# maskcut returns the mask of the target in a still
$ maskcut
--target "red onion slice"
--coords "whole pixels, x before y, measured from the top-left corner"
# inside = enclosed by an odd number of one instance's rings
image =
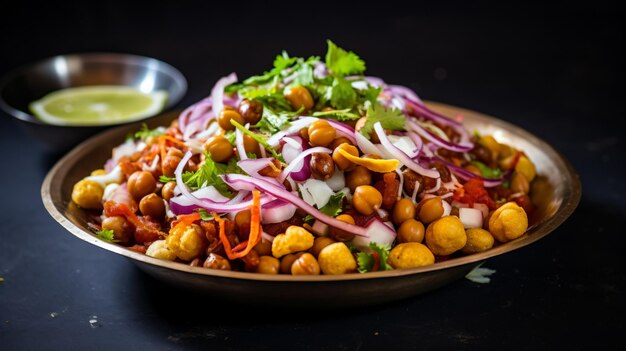
[[[382,144],[385,149],[404,165],[414,171],[424,176],[432,178],[439,178],[440,176],[438,171],[433,169],[427,169],[423,167],[409,157],[401,150],[394,146],[390,141],[386,135],[379,121],[374,124],[374,129]]]
[[[453,151],[458,152],[465,152],[470,151],[474,146],[470,144],[456,144],[449,141],[445,140],[429,131],[417,123],[413,121],[407,120],[407,125],[409,130],[416,133],[440,147]]]
[[[291,121],[288,127],[276,133],[269,138],[266,142],[271,146],[275,146],[279,145],[282,138],[286,136],[298,133],[302,128],[307,127],[312,123],[319,119],[315,117],[305,116],[293,121]]]
[[[324,147],[315,147],[305,150],[294,159],[282,172],[277,179],[281,184],[288,175],[298,167],[301,160],[302,160],[309,155],[316,152],[332,153],[332,150]],[[307,162],[302,162],[303,166]]]
[[[246,153],[245,150],[243,139],[244,139],[243,134],[243,133],[239,128],[235,128],[235,143],[240,160],[247,160],[248,158]],[[249,128],[249,124],[246,124],[245,128],[247,129]]]
[[[297,207],[290,203],[280,200],[274,200],[262,206],[261,219],[261,223],[266,224],[279,223],[288,220],[294,216],[297,209]]]
[[[264,180],[257,179],[242,175],[232,174],[221,176],[225,182],[230,186],[236,189],[244,189],[249,190],[252,188],[256,188],[276,198],[290,203],[300,208],[322,222],[339,229],[358,236],[367,236],[365,228],[343,222],[321,212],[307,203],[299,197]]]
[[[477,175],[461,167],[459,167],[441,157],[435,155],[433,158],[443,163],[455,174],[460,178],[464,180],[468,180],[472,178],[477,178],[482,180],[484,187],[495,187],[501,184],[509,179],[513,173],[513,169],[507,170],[501,178],[485,178]]]
[[[396,233],[390,222],[382,222],[379,218],[375,217],[367,223],[364,231],[366,235],[357,236],[351,241],[355,246],[361,250],[369,250],[369,244],[373,242],[384,245],[391,245],[394,241],[396,237]]]
[[[221,113],[224,107],[224,88],[229,85],[237,81],[237,75],[233,72],[227,76],[220,78],[212,89],[211,93],[211,97],[213,102],[213,110],[215,115]]]
[[[355,137],[355,129],[345,124],[335,120],[331,119],[326,119],[326,120],[329,124],[335,128],[337,137],[341,137],[342,136],[350,140],[350,141],[353,145],[357,143]]]

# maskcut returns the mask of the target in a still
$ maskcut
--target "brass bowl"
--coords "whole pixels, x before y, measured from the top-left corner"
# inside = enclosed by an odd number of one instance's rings
[[[536,165],[539,176],[531,191],[533,201],[537,207],[527,234],[517,240],[495,247],[489,251],[453,259],[418,268],[361,274],[306,276],[274,275],[213,270],[153,258],[101,240],[92,234],[87,225],[87,214],[72,204],[70,196],[73,185],[93,170],[101,167],[111,154],[111,149],[122,142],[127,134],[137,129],[138,124],[121,127],[104,132],[80,144],[58,162],[48,173],[41,188],[41,194],[45,206],[54,219],[79,239],[130,259],[141,269],[158,279],[174,285],[238,301],[255,301],[261,304],[275,304],[314,307],[348,306],[367,305],[401,299],[431,291],[465,276],[468,272],[488,259],[533,243],[553,231],[573,213],[581,197],[581,185],[577,174],[568,161],[548,144],[526,131],[507,122],[472,111],[437,103],[428,103],[432,108],[448,115],[463,114],[468,128],[492,135],[500,142],[504,142],[524,151]],[[177,115],[170,113],[151,121],[151,127],[171,121]]]

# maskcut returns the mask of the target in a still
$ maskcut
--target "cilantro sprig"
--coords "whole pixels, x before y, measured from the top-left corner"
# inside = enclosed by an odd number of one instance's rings
[[[388,262],[389,253],[392,248],[388,245],[379,244],[374,242],[370,242],[369,246],[370,252],[359,252],[357,255],[358,271],[361,273],[380,271],[392,270],[393,268]]]
[[[134,133],[134,137],[141,140],[145,140],[149,138],[150,137],[155,137],[159,136],[167,134],[166,133],[166,129],[162,127],[158,127],[152,130],[148,128],[147,124],[143,123],[140,130]]]
[[[367,117],[365,125],[361,128],[360,132],[367,138],[369,139],[371,134],[374,129],[374,124],[379,121],[384,129],[396,130],[400,130],[404,129],[405,122],[405,118],[401,111],[391,108],[386,108],[379,103],[372,103],[367,110]]]
[[[109,229],[103,229],[95,232],[96,236],[97,236],[104,241],[113,243],[114,242],[119,242],[119,240],[116,240],[113,231]]]
[[[343,207],[343,200],[346,194],[343,192],[338,192],[332,195],[331,195],[329,200],[327,204],[319,209],[322,213],[332,217],[336,217],[337,215],[341,214]],[[307,223],[312,223],[314,220],[314,216],[308,215],[304,217],[303,221]]]

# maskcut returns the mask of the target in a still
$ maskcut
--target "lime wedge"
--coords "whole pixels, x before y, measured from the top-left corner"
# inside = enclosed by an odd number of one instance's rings
[[[124,122],[134,121],[157,114],[163,109],[168,93],[164,91],[157,91],[147,94],[131,87],[123,86],[83,86],[85,87],[68,88],[53,92],[36,101],[32,102],[29,106],[34,115],[43,122],[56,125],[77,126],[109,125]]]

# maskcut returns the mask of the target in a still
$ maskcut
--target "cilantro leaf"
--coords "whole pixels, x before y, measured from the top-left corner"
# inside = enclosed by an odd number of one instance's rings
[[[365,137],[369,139],[371,134],[374,129],[374,124],[379,121],[384,129],[399,130],[404,129],[405,117],[402,112],[396,109],[383,107],[380,103],[374,103],[369,106],[367,110],[367,117],[365,125],[359,130]]]
[[[113,231],[109,229],[102,229],[104,230],[97,231],[96,234],[99,238],[105,241],[110,242],[118,242],[118,240],[115,240]]]
[[[150,130],[147,125],[148,124],[143,123],[140,130],[134,133],[134,137],[143,140],[145,140],[150,137],[154,137],[164,135],[166,134],[166,129],[162,127],[158,127],[154,129]]]
[[[332,106],[338,109],[352,108],[356,104],[357,100],[357,94],[355,90],[352,86],[350,82],[342,78],[336,78],[331,89],[330,96],[330,101]]]
[[[321,112],[322,111],[314,112],[313,115],[315,117],[325,117],[335,119],[339,121],[343,121],[358,120],[361,116],[358,114],[351,111],[348,107],[347,109],[337,110],[333,110]]]
[[[159,182],[164,183],[164,184],[169,182],[170,181],[176,181],[176,178],[174,177],[170,177],[163,175],[162,174],[159,178]]]
[[[224,174],[223,169],[225,169],[226,165],[215,163],[207,152],[205,154],[205,161],[199,169],[195,172],[185,172],[183,175],[183,182],[192,189],[195,190],[208,185],[212,185],[223,195],[229,197],[233,197],[226,183],[221,179],[220,174]]]
[[[271,152],[273,157],[283,162],[284,162],[282,155],[278,154],[274,148],[270,145],[267,142],[268,137],[264,135],[255,133],[249,130],[237,122],[233,119],[231,119],[231,122],[235,127],[251,137],[256,141],[263,147]]]
[[[475,166],[480,170],[481,174],[484,178],[498,178],[502,177],[502,171],[498,168],[493,169],[489,167],[483,163],[478,161],[473,161],[469,163]]]
[[[358,271],[361,273],[376,271],[382,271],[391,270],[394,268],[387,262],[388,258],[391,247],[388,245],[384,245],[373,242],[370,242],[369,246],[370,252],[359,252],[357,255]],[[378,264],[376,267],[376,262]]]
[[[367,89],[361,90],[358,91],[363,101],[369,101],[373,104],[374,103],[376,103],[377,99],[380,94],[382,90],[382,87],[375,87],[370,85],[369,84]]]
[[[272,134],[276,133],[281,130],[283,126],[290,122],[290,113],[277,113],[273,110],[267,106],[263,110],[263,114],[261,119],[254,127],[268,132]]]
[[[328,46],[328,50],[326,56],[326,64],[328,68],[335,76],[340,77],[352,74],[362,74],[365,70],[365,62],[359,58],[360,57],[353,52],[349,52],[339,47],[330,40],[327,40]]]
[[[323,213],[331,217],[335,217],[341,213],[343,208],[343,200],[346,194],[340,191],[331,196],[327,204],[318,210]],[[312,222],[314,219],[314,217],[310,215],[306,215],[304,219],[305,222]]]
[[[282,71],[287,68],[294,64],[297,60],[297,58],[292,58],[283,50],[282,54],[277,56],[274,61],[274,68],[269,71],[264,72],[262,75],[252,76],[243,81],[244,86],[255,85],[266,83],[270,81],[275,77],[281,74]]]
[[[198,208],[197,211],[200,215],[201,220],[205,221],[209,221],[214,219],[215,218],[204,209],[202,208]]]

